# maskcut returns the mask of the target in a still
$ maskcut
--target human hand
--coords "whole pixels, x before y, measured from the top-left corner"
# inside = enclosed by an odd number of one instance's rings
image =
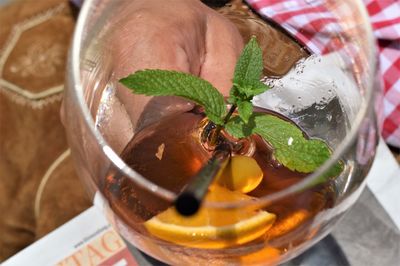
[[[180,71],[193,74],[210,82],[226,96],[231,88],[234,69],[237,60],[243,47],[243,41],[241,35],[232,23],[221,15],[209,8],[198,0],[136,0],[123,7],[119,14],[117,23],[121,25],[113,40],[116,45],[113,49],[115,75],[117,79],[124,77],[138,70],[145,69],[163,69]],[[134,126],[137,127],[143,119],[142,111],[146,108],[146,116],[150,115],[147,111],[151,97],[134,95],[127,89],[119,84],[117,92],[118,98],[125,106]],[[155,105],[159,115],[164,115],[183,110],[190,110],[193,105],[175,97],[162,97],[158,99],[154,98],[151,110]]]

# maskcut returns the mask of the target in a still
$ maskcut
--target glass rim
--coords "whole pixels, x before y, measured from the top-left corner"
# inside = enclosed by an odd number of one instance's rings
[[[108,144],[99,130],[95,127],[95,123],[83,95],[83,88],[80,75],[80,63],[81,47],[83,43],[83,34],[91,8],[96,0],[86,0],[83,5],[79,15],[74,33],[71,47],[69,64],[72,70],[71,75],[73,94],[77,101],[77,104],[91,135],[96,138],[97,143],[105,156],[109,159],[111,164],[117,168],[121,173],[143,188],[172,203],[176,198],[177,194],[151,182],[128,166],[112,148]],[[303,180],[275,193],[258,198],[257,201],[251,200],[245,200],[233,203],[231,202],[206,202],[204,206],[216,208],[236,208],[251,205],[265,205],[269,203],[306,189],[324,173],[330,169],[341,157],[348,149],[355,139],[365,116],[370,108],[374,106],[373,102],[374,88],[374,75],[369,75],[365,98],[362,102],[354,120],[353,125],[348,133],[333,152],[330,158],[321,166],[317,170],[303,178]],[[370,54],[366,55],[371,63],[372,74],[376,74],[376,50],[371,24],[367,23],[365,26],[367,31],[367,38]],[[356,1],[364,20],[368,22],[368,17],[367,12],[360,0]]]

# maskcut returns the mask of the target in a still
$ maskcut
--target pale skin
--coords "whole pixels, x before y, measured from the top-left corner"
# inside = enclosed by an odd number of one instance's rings
[[[161,69],[181,71],[198,76],[212,83],[223,95],[227,96],[232,85],[232,79],[235,65],[243,47],[243,41],[241,35],[231,22],[198,0],[136,0],[131,2],[121,10],[116,23],[121,25],[114,37],[113,58],[116,78],[121,78],[142,69]],[[118,97],[125,106],[134,126],[137,124],[142,112],[149,104],[151,97],[133,96],[131,91],[119,84],[117,92]],[[157,109],[162,109],[163,114],[194,107],[186,101],[173,98],[165,98],[157,101],[155,97]]]

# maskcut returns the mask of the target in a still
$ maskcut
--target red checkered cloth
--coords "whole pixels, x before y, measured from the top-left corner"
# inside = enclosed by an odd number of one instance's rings
[[[400,0],[364,0],[364,3],[367,7],[379,50],[380,74],[384,91],[383,114],[384,118],[382,132],[383,137],[389,144],[400,147]],[[322,54],[332,50],[332,47],[339,45],[331,33],[339,31],[335,14],[329,12],[324,4],[333,1],[311,0],[247,0],[248,4],[261,15],[271,19],[278,23],[315,53]]]

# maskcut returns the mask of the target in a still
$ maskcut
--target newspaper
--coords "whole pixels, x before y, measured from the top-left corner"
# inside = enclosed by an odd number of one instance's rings
[[[109,224],[99,208],[93,206],[70,221],[44,237],[3,263],[2,266],[19,266],[23,265],[38,266],[54,265],[61,266],[132,266],[139,265],[134,257],[129,251],[125,243],[115,230]]]

